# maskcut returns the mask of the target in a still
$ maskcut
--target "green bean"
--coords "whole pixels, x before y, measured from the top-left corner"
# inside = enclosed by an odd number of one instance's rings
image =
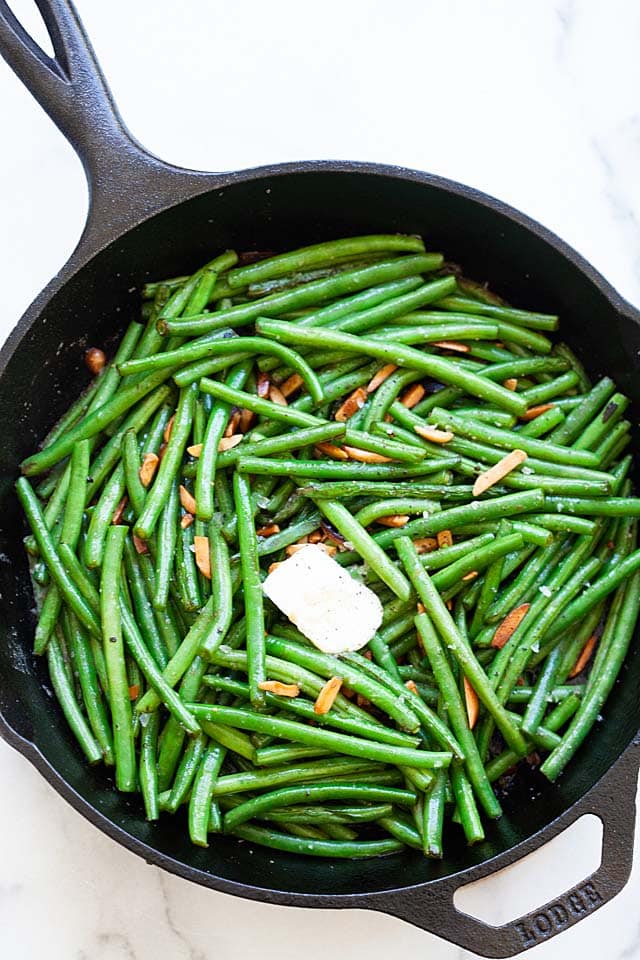
[[[233,478],[234,499],[238,521],[238,529],[244,597],[246,624],[246,644],[248,656],[248,673],[251,703],[257,707],[262,707],[265,702],[264,694],[259,685],[266,680],[265,647],[264,603],[259,565],[258,548],[251,503],[251,487],[249,478],[236,472]]]
[[[134,529],[137,536],[143,539],[148,539],[154,531],[160,514],[169,494],[170,487],[179,468],[190,433],[193,419],[196,394],[196,387],[188,387],[181,391],[180,397],[170,438],[152,486],[148,492],[143,512],[138,518]]]
[[[582,518],[564,514],[543,513],[527,515],[527,520],[535,524],[550,530],[568,533],[573,533],[582,535],[593,533],[595,526],[593,522]]]
[[[399,556],[407,571],[413,585],[434,624],[489,713],[494,719],[508,744],[516,751],[524,754],[524,741],[498,700],[488,680],[487,676],[458,630],[450,614],[427,573],[423,569],[414,546],[407,536],[399,538],[397,546]]]
[[[445,427],[470,438],[482,442],[487,442],[501,448],[512,449],[518,448],[544,461],[551,461],[561,464],[589,467],[598,465],[597,457],[589,451],[563,447],[548,441],[523,436],[522,434],[494,427],[484,423],[466,420],[436,406],[429,416],[430,421],[441,427]]]
[[[156,759],[160,717],[158,713],[148,717],[146,723],[142,725],[140,741],[139,782],[145,808],[146,820],[151,821],[159,820],[158,787],[158,780]]]
[[[266,556],[279,551],[283,548],[299,541],[302,537],[306,536],[318,528],[320,521],[320,515],[315,512],[304,519],[288,526],[285,530],[271,536],[263,538],[258,538],[257,545],[257,551],[258,557]]]
[[[451,768],[450,779],[456,805],[456,809],[467,840],[469,845],[480,842],[486,838],[484,832],[473,794],[471,783],[461,763],[454,763]]]
[[[579,382],[579,376],[575,371],[570,370],[557,378],[522,391],[521,395],[526,399],[529,406],[533,406],[551,401],[558,396],[563,394],[577,386]]]
[[[562,410],[555,404],[548,409],[520,427],[519,432],[526,436],[537,438],[546,434],[557,426],[564,422],[565,416]]]
[[[550,508],[565,512],[570,515],[604,516],[609,517],[640,517],[640,498],[623,497],[608,499],[571,498],[548,497],[546,503]]]
[[[393,323],[386,327],[377,327],[369,333],[374,338],[401,344],[411,345],[436,342],[448,337],[461,341],[472,340],[495,340],[498,335],[498,325],[485,322],[471,322],[466,320],[461,322],[450,322],[439,324],[432,322],[420,325],[402,326],[398,323]],[[340,327],[352,333],[357,324],[348,327],[346,322]]]
[[[601,408],[615,392],[615,385],[607,376],[600,380],[582,400],[580,404],[570,411],[564,423],[559,425],[551,434],[549,438],[552,442],[568,444],[574,441],[583,431]]]
[[[402,851],[404,844],[394,839],[359,841],[325,840],[315,839],[301,839],[285,834],[245,824],[234,829],[234,834],[244,840],[275,849],[302,855],[352,859],[374,857]]]
[[[74,584],[63,564],[47,529],[38,500],[27,478],[20,478],[16,484],[16,490],[26,516],[36,540],[37,545],[51,575],[65,601],[73,611],[94,636],[100,636],[100,627],[96,617]]]
[[[235,328],[252,323],[260,315],[280,315],[305,306],[311,306],[350,293],[355,293],[373,285],[417,275],[438,268],[443,261],[439,254],[425,254],[394,259],[311,282],[300,287],[278,293],[260,300],[234,306],[208,314],[177,320],[160,319],[157,326],[162,334],[173,333],[190,336],[202,334],[228,326]]]
[[[133,792],[136,788],[136,767],[131,708],[123,642],[121,611],[119,600],[123,548],[128,529],[124,526],[111,526],[107,532],[100,587],[100,608],[104,651],[109,684],[109,698],[112,716],[116,770],[116,787],[123,792]]]
[[[479,547],[442,569],[433,575],[433,582],[439,592],[443,592],[459,581],[468,573],[481,570],[495,561],[513,551],[521,548],[523,544],[522,536],[518,533],[513,533],[495,539],[484,546]],[[422,564],[423,569],[427,569],[428,565]]]
[[[251,456],[268,456],[344,437],[346,428],[344,423],[334,422],[328,422],[317,426],[298,429],[276,437],[259,439],[242,443],[218,455],[216,464],[221,468],[225,468],[235,463],[240,457]]]
[[[185,801],[200,765],[206,747],[207,737],[201,733],[189,740],[176,774],[169,797],[164,807],[168,812],[175,813],[179,806]]]
[[[422,281],[420,277],[415,276],[374,286],[352,296],[343,298],[332,303],[327,306],[316,309],[298,319],[297,324],[301,326],[321,326],[328,325],[344,317],[362,312],[370,308],[422,286]]]
[[[122,445],[122,457],[125,485],[129,501],[136,515],[139,516],[143,509],[146,496],[146,490],[140,479],[140,471],[141,463],[136,432],[128,429],[123,438]]]
[[[326,783],[322,784],[282,788],[248,800],[226,813],[224,820],[224,832],[232,832],[240,824],[252,819],[263,819],[263,815],[282,805],[297,803],[301,801],[356,800],[363,802],[376,801],[386,801],[402,806],[411,805],[415,800],[415,795],[409,791],[395,788],[374,786],[368,787],[361,784],[350,785],[342,783]]]
[[[252,730],[259,733],[266,733],[305,744],[322,746],[350,756],[395,764],[402,764],[423,769],[435,769],[448,766],[451,760],[452,754],[446,751],[432,751],[392,746],[322,729],[311,728],[295,721],[286,720],[232,708],[209,704],[191,704],[190,706],[197,718],[216,720],[241,729]]]
[[[417,495],[413,497],[404,497],[385,499],[369,504],[359,510],[354,518],[364,527],[368,526],[380,518],[395,514],[411,514],[420,513],[424,516],[433,512],[437,512],[440,508],[439,504],[433,500],[419,498]]]
[[[332,755],[329,751],[315,747],[283,744],[279,744],[272,746],[267,746],[256,750],[256,765],[260,767],[265,767],[277,766],[288,763],[319,757],[324,757]]]
[[[382,479],[404,479],[417,476],[424,476],[442,469],[442,464],[451,465],[452,457],[438,463],[424,461],[420,463],[376,464],[343,461],[335,462],[313,461],[298,461],[294,459],[272,460],[260,457],[240,457],[237,462],[237,470],[242,473],[257,475],[293,476],[297,478],[326,479],[357,479],[362,478],[367,480]]]
[[[439,301],[437,305],[440,309],[483,315],[537,329],[552,331],[556,330],[558,325],[558,316],[530,312],[507,307],[470,300],[460,296],[449,296]]]
[[[60,542],[68,544],[75,549],[80,535],[85,502],[88,471],[89,471],[90,447],[88,440],[83,440],[74,447],[71,457],[68,491],[60,538]]]
[[[233,603],[233,589],[228,548],[219,530],[212,524],[209,530],[209,539],[211,555],[212,576],[212,596],[215,612],[215,617],[207,633],[202,639],[198,653],[206,659],[210,658],[223,640],[231,624]]]
[[[35,655],[41,655],[45,650],[51,635],[59,618],[63,603],[62,593],[54,581],[49,586],[39,610],[38,622],[35,629],[33,650]]]
[[[346,540],[350,541],[359,555],[390,589],[401,599],[408,599],[410,592],[410,586],[403,574],[399,571],[358,521],[343,505],[336,501],[321,500],[318,504],[321,511]]]
[[[179,499],[178,482],[174,479],[169,488],[168,495],[160,514],[157,528],[156,543],[157,557],[155,591],[153,598],[153,606],[158,611],[166,611],[178,533]]]
[[[93,764],[103,759],[103,752],[87,723],[76,699],[72,683],[68,680],[61,648],[57,638],[52,635],[47,646],[47,656],[49,672],[53,688],[67,722],[89,762]]]
[[[63,611],[62,620],[62,627],[67,646],[73,659],[74,670],[79,680],[88,721],[94,736],[100,746],[102,758],[107,766],[114,765],[113,736],[100,689],[91,645],[74,614],[69,611]]]
[[[628,406],[630,401],[627,397],[619,393],[615,393],[608,400],[604,408],[588,426],[582,432],[573,444],[572,449],[584,450],[597,447],[609,432],[621,418]]]
[[[501,807],[491,788],[484,772],[484,767],[467,720],[465,708],[447,658],[432,624],[426,614],[418,614],[415,619],[415,624],[427,655],[443,698],[450,724],[465,753],[465,767],[479,799],[488,816],[497,818],[501,813]]]
[[[519,415],[525,411],[525,403],[516,394],[479,377],[444,358],[423,354],[418,350],[398,344],[389,344],[373,339],[323,329],[317,331],[307,328],[290,329],[288,323],[260,318],[255,325],[258,331],[279,340],[290,341],[311,346],[331,347],[364,354],[420,371],[442,382],[462,387],[469,393]]]
[[[355,481],[345,480],[333,482],[311,482],[296,490],[297,495],[314,499],[342,500],[357,496],[376,497],[400,497],[407,496],[423,497],[427,499],[440,498],[447,498],[451,495],[467,496],[470,492],[470,487],[453,487],[446,483],[426,483],[416,480],[407,483],[400,481],[396,482],[384,481]]]
[[[443,856],[442,836],[444,820],[447,774],[443,771],[437,771],[435,783],[424,800],[423,809],[423,821],[422,828],[423,838],[422,849],[426,856],[440,860]]]
[[[217,744],[209,744],[202,758],[194,781],[189,804],[189,832],[191,840],[194,844],[204,847],[208,847],[208,830],[214,786],[222,765],[226,753],[225,749]]]
[[[396,318],[400,318],[406,313],[435,300],[441,295],[455,288],[455,281],[452,277],[438,279],[402,295],[372,307],[330,322],[327,326],[332,329],[336,329],[352,333],[359,333],[370,330]]]
[[[256,750],[250,738],[239,730],[224,725],[211,723],[201,720],[200,722],[202,729],[210,739],[248,761],[255,766],[256,760]]]

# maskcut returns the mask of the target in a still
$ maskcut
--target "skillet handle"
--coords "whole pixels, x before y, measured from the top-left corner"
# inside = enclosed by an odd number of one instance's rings
[[[549,840],[585,814],[596,814],[603,824],[602,858],[599,868],[581,883],[530,913],[501,926],[493,926],[459,911],[454,904],[454,893],[466,885],[516,861],[542,844],[536,837],[512,853],[466,873],[407,891],[390,900],[383,895],[382,901],[372,906],[447,939],[483,957],[502,958],[511,957],[550,939],[591,914],[617,895],[626,884],[632,867],[638,769],[640,765],[640,739],[634,741],[602,780],[583,798],[544,832],[543,842]]]
[[[0,53],[68,140],[82,161],[89,185],[90,207],[83,242],[95,250],[103,242],[152,213],[209,187],[214,176],[172,167],[148,152],[128,131],[115,104],[92,47],[71,0],[35,0],[49,33],[54,51],[54,58],[49,57],[26,31],[12,12],[6,0],[0,0]]]

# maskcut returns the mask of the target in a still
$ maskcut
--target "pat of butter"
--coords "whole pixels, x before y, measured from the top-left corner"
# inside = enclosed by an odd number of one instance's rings
[[[337,654],[360,649],[370,640],[382,622],[383,610],[379,599],[370,589],[352,578],[337,562],[316,545],[310,544],[299,550],[270,573],[263,584],[264,593],[313,644],[325,653]]]

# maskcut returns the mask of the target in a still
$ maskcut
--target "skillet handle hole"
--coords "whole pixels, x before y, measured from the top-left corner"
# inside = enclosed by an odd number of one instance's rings
[[[563,831],[538,849],[492,875],[458,888],[454,895],[454,906],[460,912],[493,926],[500,926],[511,922],[555,899],[582,882],[600,867],[602,856],[603,824],[595,814],[585,814]]]

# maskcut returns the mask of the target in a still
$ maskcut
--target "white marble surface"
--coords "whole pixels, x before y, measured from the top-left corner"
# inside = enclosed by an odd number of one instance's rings
[[[228,169],[275,160],[327,157],[369,159],[428,169],[496,194],[547,224],[591,260],[628,299],[640,304],[640,59],[640,6],[627,0],[542,0],[535,2],[405,0],[392,6],[381,0],[326,0],[321,5],[282,0],[205,4],[192,0],[114,0],[101,4],[77,0],[126,121],[145,145],[169,161],[197,168]],[[354,960],[398,955],[455,958],[471,955],[391,918],[354,912],[321,913],[249,903],[195,887],[148,866],[108,840],[76,815],[17,754],[0,744],[0,957],[23,960],[45,952],[50,960],[281,960],[301,956],[318,960],[337,948]],[[2,305],[0,339],[71,251],[85,216],[86,194],[81,168],[72,152],[7,68],[0,63],[1,140],[0,175]],[[535,948],[536,958],[640,958],[640,869],[637,864],[628,887],[614,902],[552,942]],[[558,892],[588,870],[597,848],[597,831],[585,823],[569,841],[509,874],[499,893],[480,888],[477,901],[498,906],[501,918]],[[29,0],[12,1],[29,25],[35,21]]]

